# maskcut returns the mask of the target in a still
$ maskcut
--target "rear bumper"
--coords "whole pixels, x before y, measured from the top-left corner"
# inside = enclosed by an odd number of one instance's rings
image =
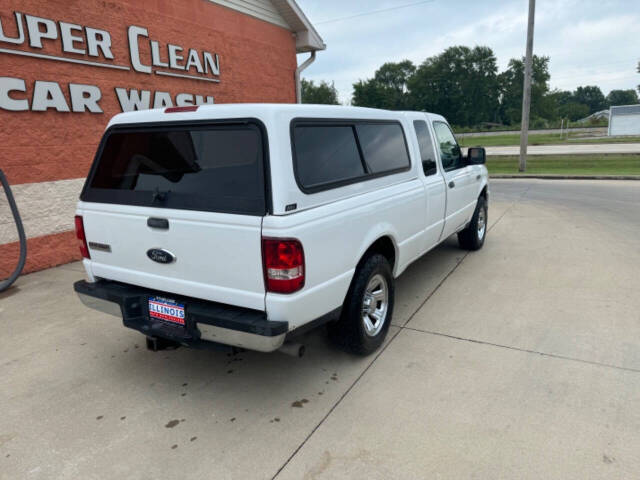
[[[80,299],[87,307],[122,318],[125,326],[139,331],[148,336],[155,336],[175,341],[187,346],[200,347],[212,342],[265,352],[274,351],[281,346],[289,329],[287,322],[268,320],[264,312],[175,295],[111,281],[102,280],[92,283],[80,280],[73,285]],[[162,296],[170,297],[185,305],[185,326],[177,326],[149,317],[148,303],[149,297]]]

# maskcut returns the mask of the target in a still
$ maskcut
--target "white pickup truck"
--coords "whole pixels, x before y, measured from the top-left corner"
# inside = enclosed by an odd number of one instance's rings
[[[197,348],[212,343],[272,352],[307,328],[327,322],[331,336],[355,353],[368,354],[381,345],[391,322],[394,303],[394,280],[414,261],[456,232],[462,248],[475,250],[482,247],[487,230],[488,182],[484,148],[472,148],[463,155],[446,120],[440,115],[418,112],[398,112],[342,106],[242,104],[171,108],[126,113],[115,116],[108,125],[77,206],[76,230],[88,279],[73,285],[85,305],[122,317],[125,326],[141,331],[151,341],[169,341]]]

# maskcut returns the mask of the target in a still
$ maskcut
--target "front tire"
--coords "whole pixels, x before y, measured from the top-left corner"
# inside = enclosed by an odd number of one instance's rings
[[[469,224],[466,228],[458,233],[458,241],[461,248],[474,251],[481,249],[484,243],[487,231],[488,208],[486,200],[484,196],[480,196],[478,199],[475,211]]]
[[[357,269],[343,306],[340,318],[337,322],[329,325],[330,335],[334,341],[356,354],[367,355],[375,351],[383,342],[387,334],[391,321],[394,303],[394,282],[390,265],[387,258],[379,254],[374,254],[366,259]]]

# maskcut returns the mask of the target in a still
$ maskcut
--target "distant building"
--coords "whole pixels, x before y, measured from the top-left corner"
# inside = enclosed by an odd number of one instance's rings
[[[590,122],[609,118],[610,112],[608,109],[606,109],[594,113],[584,118],[577,120],[576,123],[590,123]]]
[[[640,104],[636,105],[616,106],[610,107],[609,124],[609,136],[626,135],[640,135]]]

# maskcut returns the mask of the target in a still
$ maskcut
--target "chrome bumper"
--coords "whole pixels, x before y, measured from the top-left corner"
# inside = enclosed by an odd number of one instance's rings
[[[288,331],[288,322],[268,321],[265,313],[201,300],[182,297],[176,299],[186,305],[186,320],[184,328],[176,328],[161,321],[150,318],[148,311],[148,297],[157,295],[176,297],[171,294],[151,291],[143,288],[114,282],[102,281],[91,283],[84,281],[74,283],[74,288],[83,304],[92,309],[121,318],[125,326],[139,331],[148,336],[157,336],[178,342],[186,346],[198,347],[210,342],[264,352],[271,352],[281,347]]]

